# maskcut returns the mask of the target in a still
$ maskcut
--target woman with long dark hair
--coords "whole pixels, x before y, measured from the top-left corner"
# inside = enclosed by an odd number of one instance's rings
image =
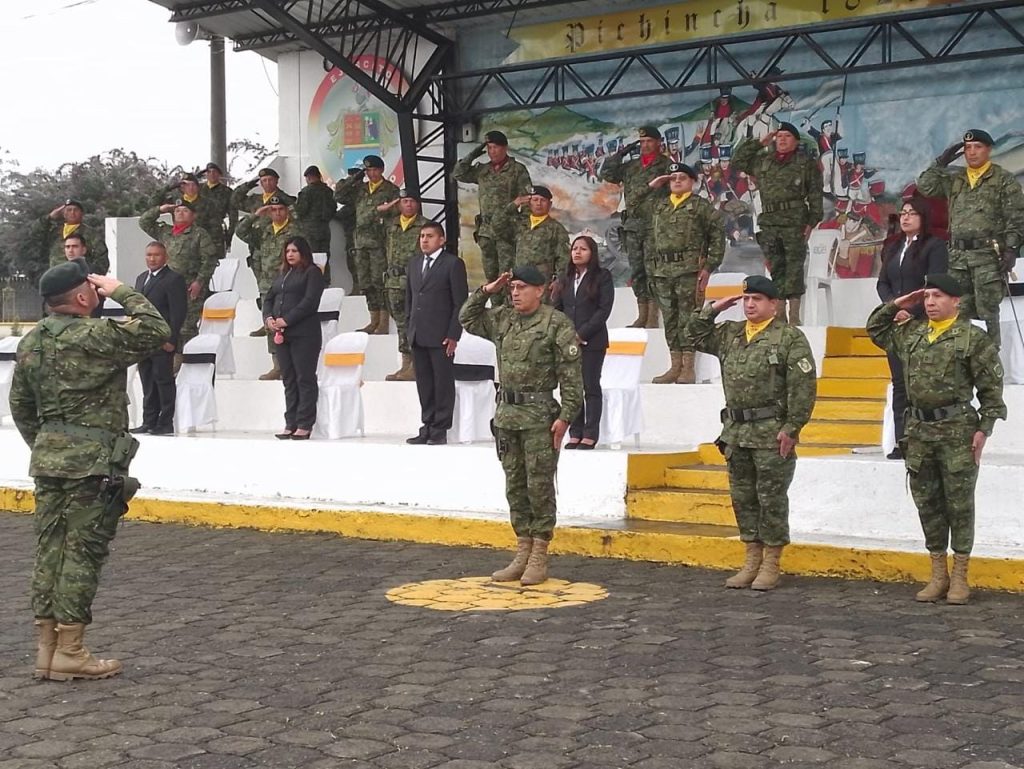
[[[898,219],[898,228],[883,248],[882,259],[876,291],[883,302],[887,302],[923,287],[926,275],[948,272],[948,253],[946,241],[931,234],[929,226],[929,204],[920,197],[911,197],[903,202]],[[888,358],[893,384],[893,409],[897,446],[888,456],[889,459],[901,459],[903,453],[898,443],[904,438],[905,412],[907,405],[906,389],[902,364],[895,355],[889,353]],[[900,324],[914,317],[924,318],[923,304],[909,310],[901,310],[896,316],[895,321]]]
[[[318,396],[317,367],[322,341],[318,310],[325,283],[321,270],[314,264],[311,247],[304,237],[295,237],[287,241],[282,252],[280,270],[264,300],[263,313],[266,326],[273,339],[285,391],[285,429],[275,436],[280,439],[305,440],[309,438],[315,421]]]
[[[582,370],[584,390],[584,406],[569,427],[569,439],[564,448],[592,450],[598,442],[603,399],[600,383],[602,369],[609,341],[607,323],[614,300],[614,288],[611,273],[600,265],[597,242],[589,236],[579,236],[571,244],[571,258],[566,270],[554,286],[553,299],[555,308],[561,310],[573,321],[581,351]]]

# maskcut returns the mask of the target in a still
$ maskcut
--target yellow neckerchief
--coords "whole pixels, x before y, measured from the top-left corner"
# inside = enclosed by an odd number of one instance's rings
[[[287,219],[279,225],[275,223],[271,222],[272,227],[274,235],[277,235],[282,230],[290,223],[290,219]]]
[[[214,189],[215,187],[219,186],[219,182],[215,183],[207,179],[206,184],[209,189]]]
[[[66,238],[73,233],[80,227],[80,223],[78,224],[70,224],[66,223],[63,225],[62,238]]]
[[[674,193],[670,193],[670,200],[672,204],[674,209],[678,208],[682,204],[692,195],[692,192],[687,192],[678,195]]]
[[[272,197],[278,193],[276,191],[268,193],[266,192],[262,193],[262,200],[265,205],[269,202]]]
[[[536,216],[530,213],[530,230],[534,229],[548,219],[550,215]]]
[[[929,320],[928,325],[929,329],[928,338],[929,343],[933,343],[944,333],[951,327],[958,317],[954,316],[948,319],[939,321]]]
[[[383,182],[382,178],[379,182],[371,182],[373,181],[368,182],[368,189],[370,194],[373,194],[380,186]]]
[[[966,167],[966,175],[971,189],[974,189],[982,176],[990,170],[991,166],[991,161],[987,161],[984,165],[976,169],[972,169],[970,166]]]
[[[399,223],[403,232],[408,230],[410,226],[414,223],[417,218],[417,215],[410,216],[400,215]]]
[[[198,199],[199,195],[197,194],[191,196],[183,193],[183,199],[189,203],[193,203]]]
[[[746,339],[748,343],[752,341],[753,338],[763,331],[771,324],[775,317],[773,317],[759,323],[755,323],[750,321],[746,321],[745,330]]]

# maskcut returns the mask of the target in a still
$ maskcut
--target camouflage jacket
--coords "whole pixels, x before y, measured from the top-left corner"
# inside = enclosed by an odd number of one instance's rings
[[[321,181],[310,184],[299,191],[297,200],[294,207],[295,214],[299,225],[303,232],[315,238],[324,239],[329,238],[330,224],[337,210],[337,206],[332,189],[326,184]]]
[[[48,430],[45,423],[60,423],[109,431],[112,435],[123,433],[128,427],[126,373],[128,367],[154,354],[171,336],[171,329],[157,310],[142,294],[122,285],[112,293],[112,298],[124,307],[129,320],[121,321],[55,314],[42,319],[19,344],[10,395],[11,413],[19,432],[32,450],[29,473],[33,476],[76,478],[109,474],[111,465],[111,446],[108,440],[87,438]]]
[[[280,270],[285,244],[291,238],[303,235],[303,232],[292,217],[278,233],[274,232],[272,223],[269,218],[263,216],[247,215],[242,218],[235,234],[253,248],[253,259],[252,268],[256,277],[260,294],[265,295],[269,290]]]
[[[736,170],[755,177],[761,197],[763,209],[757,220],[761,226],[776,227],[801,227],[818,225],[823,216],[823,189],[822,175],[816,160],[809,156],[801,145],[785,163],[776,159],[774,150],[763,146],[756,139],[747,139],[735,149],[732,159],[732,167]]]
[[[690,315],[685,332],[697,350],[717,356],[721,363],[723,386],[727,409],[746,409],[776,407],[776,417],[744,422],[737,421],[724,414],[721,440],[727,444],[750,448],[773,448],[777,446],[777,434],[782,431],[796,439],[810,418],[816,398],[816,375],[814,359],[807,339],[798,328],[774,321],[748,343],[745,334],[746,321],[726,321],[715,325],[716,312],[709,306]]]
[[[150,236],[164,244],[168,254],[168,263],[171,268],[182,275],[187,285],[197,280],[204,288],[212,276],[223,249],[215,243],[208,231],[195,225],[176,236],[173,232],[173,226],[160,220],[160,212],[157,206],[145,212],[139,219],[139,227]]]
[[[407,228],[403,231],[399,218],[388,219],[386,230],[387,243],[386,258],[387,272],[385,276],[385,288],[399,289],[404,291],[406,283],[405,270],[411,258],[420,253],[419,244],[419,236],[421,227],[429,221],[421,215],[417,215]]]
[[[203,218],[197,213],[196,222],[203,227],[216,239],[218,235],[222,238],[226,248],[230,246],[230,238],[237,226],[238,216],[238,210],[231,205],[232,189],[224,184],[219,184],[214,187],[210,187],[205,183],[200,186],[200,200],[203,205]],[[227,230],[224,229],[224,217],[228,218]]]
[[[564,314],[544,304],[531,315],[523,315],[508,306],[487,309],[485,305],[489,297],[481,288],[470,295],[460,312],[459,320],[467,332],[489,339],[496,345],[501,390],[520,393],[552,393],[558,386],[561,405],[554,397],[527,404],[498,403],[494,425],[504,429],[530,429],[549,426],[556,417],[566,421],[574,419],[582,406],[583,392],[580,353],[573,324]]]
[[[386,248],[386,238],[384,222],[385,216],[376,207],[399,198],[399,188],[389,180],[383,179],[374,192],[369,192],[369,183],[363,180],[361,176],[355,175],[342,180],[336,185],[334,195],[337,202],[347,206],[354,206],[356,215],[356,223],[354,231],[355,248],[364,249]]]
[[[929,326],[927,320],[914,319],[902,324],[893,322],[898,309],[893,302],[877,306],[868,318],[867,331],[876,344],[899,358],[903,364],[908,403],[917,409],[934,409],[964,403],[964,412],[942,420],[927,422],[916,418],[911,410],[906,416],[906,433],[909,438],[926,441],[937,441],[949,439],[970,441],[973,433],[979,430],[990,436],[996,419],[1005,419],[1008,413],[1003,400],[1003,371],[997,350],[986,333],[966,319],[960,318],[933,343],[928,343]],[[977,411],[971,404],[976,392],[980,407]]]
[[[239,211],[252,214],[266,204],[265,195],[260,188],[256,194],[248,194],[259,185],[258,180],[251,180],[240,185],[233,190],[230,200],[230,206],[233,211]],[[280,198],[285,205],[291,206],[295,204],[296,198],[279,189],[274,194]]]
[[[513,203],[508,205],[503,223],[495,230],[499,237],[510,239],[515,243],[515,255],[514,266],[529,264],[536,266],[548,279],[563,273],[568,265],[570,253],[569,234],[563,225],[550,215],[536,227],[531,227],[530,213],[527,207],[521,213]]]
[[[83,222],[78,227],[75,232],[85,238],[87,250],[86,259],[95,274],[106,275],[109,270],[109,259],[108,250],[101,230],[91,228]],[[52,220],[47,216],[42,219],[42,225],[47,233],[46,237],[51,241],[48,253],[48,260],[50,268],[65,262],[63,232],[64,220]]]
[[[476,231],[478,237],[496,238],[495,226],[502,226],[501,220],[507,213],[506,206],[517,197],[528,193],[532,183],[529,172],[525,165],[511,157],[496,171],[490,162],[474,163],[475,156],[471,155],[458,161],[453,169],[452,176],[458,182],[478,185],[480,221]]]
[[[618,153],[613,153],[605,160],[600,172],[600,180],[622,185],[625,210],[622,218],[624,229],[635,232],[647,231],[651,226],[655,205],[668,195],[667,187],[656,189],[649,188],[649,182],[658,177],[667,174],[670,161],[668,157],[661,154],[645,169],[640,159],[625,160],[625,155]]]
[[[654,209],[653,224],[653,253],[649,258],[648,274],[656,277],[672,278],[706,269],[709,273],[718,268],[724,258],[725,230],[721,215],[710,202],[692,193],[689,198],[675,208],[670,199],[661,200]],[[681,254],[679,261],[670,260]]]
[[[1014,175],[994,163],[972,190],[968,182],[965,168],[946,169],[934,164],[923,172],[917,182],[918,191],[923,195],[948,198],[950,240],[974,240],[997,241],[1000,248],[1005,247],[1018,248],[1024,244],[1024,192]],[[992,255],[993,261],[997,261],[1000,253],[989,243],[981,249]],[[957,250],[951,242],[950,251]]]

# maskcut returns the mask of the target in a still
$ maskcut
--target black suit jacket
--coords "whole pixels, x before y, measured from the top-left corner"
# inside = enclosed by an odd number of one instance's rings
[[[156,308],[171,328],[170,342],[178,348],[180,332],[186,317],[188,300],[187,289],[183,276],[166,265],[147,285],[146,280],[149,270],[142,272],[136,279],[135,289],[143,294]]]
[[[426,274],[422,273],[425,256],[421,253],[414,256],[407,265],[406,307],[408,315],[407,334],[410,343],[422,347],[442,347],[444,339],[458,340],[461,336],[462,328],[457,316],[468,295],[468,285],[465,264],[458,256],[442,250]]]
[[[924,286],[924,279],[927,274],[946,273],[948,269],[948,251],[946,242],[940,238],[933,236],[922,242],[915,242],[908,248],[901,265],[899,257],[903,247],[904,237],[899,237],[883,246],[882,259],[876,291],[883,302],[889,302]],[[911,313],[918,317],[924,317],[923,303]]]
[[[611,272],[602,268],[599,272],[588,270],[581,281],[577,293],[573,291],[573,279],[563,275],[559,281],[559,292],[554,303],[554,307],[564,312],[572,321],[580,339],[587,343],[587,349],[603,349],[608,347],[609,341],[607,323],[614,301],[614,286]],[[590,298],[590,290],[595,280],[597,284],[596,298]]]
[[[294,269],[276,276],[263,302],[263,312],[264,320],[271,317],[284,319],[287,324],[284,334],[288,338],[310,337],[320,335],[321,329],[318,313],[320,301],[325,285],[324,275],[316,265],[311,265],[302,271]]]

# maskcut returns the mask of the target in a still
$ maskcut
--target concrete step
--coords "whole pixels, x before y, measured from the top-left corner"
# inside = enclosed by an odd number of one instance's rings
[[[671,488],[728,491],[729,487],[728,475],[725,467],[716,465],[689,465],[685,466],[668,468],[665,472],[665,486]]]
[[[884,356],[884,352],[874,344],[864,329],[829,327],[826,332],[826,344],[825,351],[826,357],[841,356],[856,356],[860,355],[875,356]]]
[[[700,491],[665,488],[631,490],[627,492],[626,506],[628,519],[728,526],[735,526],[735,519],[728,491],[718,491],[710,490]]]
[[[802,444],[821,444],[854,446],[877,445],[881,443],[882,426],[880,422],[862,422],[813,420],[801,430],[800,439]]]
[[[884,403],[889,379],[866,379],[842,377],[824,377],[818,380],[818,397],[842,398],[864,400],[876,400]]]
[[[812,413],[813,420],[862,421],[882,421],[884,408],[884,401],[872,401],[853,399],[818,398]]]
[[[879,379],[888,381],[891,376],[886,357],[850,356],[842,357],[825,357],[822,366],[822,378],[833,377]]]

